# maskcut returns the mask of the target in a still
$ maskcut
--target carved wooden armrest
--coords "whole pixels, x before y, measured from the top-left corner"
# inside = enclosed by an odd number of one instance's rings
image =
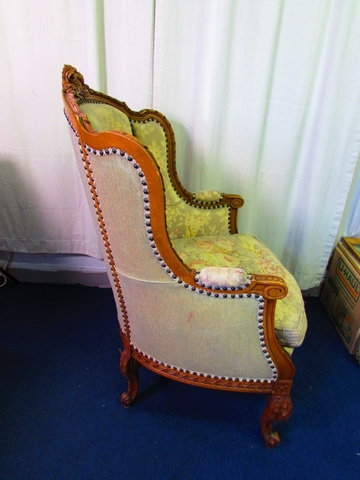
[[[200,204],[205,207],[224,206],[228,206],[234,209],[240,208],[244,203],[244,199],[240,195],[234,194],[230,194],[222,193],[216,190],[202,190],[192,194],[191,197],[192,203],[196,203]]]

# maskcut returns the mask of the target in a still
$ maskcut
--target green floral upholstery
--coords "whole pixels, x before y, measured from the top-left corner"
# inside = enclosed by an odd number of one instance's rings
[[[87,116],[94,130],[100,132],[109,130],[125,132],[129,134],[133,133],[129,119],[127,115],[119,110],[109,105],[98,103],[91,102],[87,103],[82,103],[80,106],[81,111]]]
[[[274,275],[283,278],[288,287],[288,294],[283,300],[277,300],[275,316],[275,327],[278,339],[283,346],[294,347],[301,345],[306,332],[307,324],[302,295],[297,283],[293,276],[285,269],[275,255],[264,245],[253,236],[240,234],[226,235],[205,236],[201,238],[190,238],[176,239],[172,241],[173,247],[185,263],[190,267],[198,271],[206,267],[214,266],[229,267],[238,267],[243,269],[248,273]]]
[[[193,199],[198,202],[215,202],[219,201],[222,197],[222,195],[219,191],[215,190],[202,190],[193,194]]]
[[[95,131],[117,130],[134,135],[152,153],[161,171],[164,183],[166,200],[166,217],[168,232],[171,239],[177,238],[229,233],[228,220],[228,207],[223,207],[210,210],[201,207],[201,201],[217,201],[222,195],[218,192],[212,191],[208,192],[204,191],[194,194],[194,199],[200,203],[198,207],[190,206],[176,191],[172,185],[168,171],[166,135],[161,124],[154,120],[141,121],[137,120],[130,120],[126,114],[109,105],[91,102],[85,102],[80,105],[81,111],[86,114]]]
[[[167,160],[167,152],[166,135],[161,125],[154,120],[144,122],[132,121],[132,126],[134,134],[151,152],[160,168],[164,183],[166,199],[166,215],[167,227],[170,239],[217,234],[225,234],[229,233],[228,220],[228,208],[217,208],[212,210],[201,208],[200,203],[198,208],[189,204],[182,198],[178,194],[172,186],[168,171]],[[216,192],[210,191],[210,195],[211,201],[216,201],[222,196]],[[206,201],[205,192],[200,192],[199,201]]]

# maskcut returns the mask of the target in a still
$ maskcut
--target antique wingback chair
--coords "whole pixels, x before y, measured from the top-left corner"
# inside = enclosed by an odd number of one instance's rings
[[[215,389],[268,394],[268,401],[261,419],[261,426],[266,445],[271,447],[279,443],[279,434],[273,430],[274,422],[288,419],[293,409],[290,394],[295,368],[290,356],[293,348],[301,345],[307,326],[301,293],[295,280],[268,248],[252,236],[237,233],[237,210],[244,202],[240,196],[208,191],[191,194],[181,183],[176,172],[174,135],[169,121],[159,112],[152,110],[133,111],[124,103],[91,89],[84,82],[83,76],[73,67],[66,65],[63,70],[62,85],[64,107],[81,176],[98,231],[117,308],[123,348],[120,359],[120,367],[128,382],[128,389],[120,398],[126,408],[135,400],[139,385],[138,369],[141,365],[161,375],[185,383]]]

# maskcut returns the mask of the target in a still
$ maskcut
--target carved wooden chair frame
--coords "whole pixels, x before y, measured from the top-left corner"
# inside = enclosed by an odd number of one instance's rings
[[[270,382],[248,381],[237,378],[227,379],[202,376],[186,371],[182,371],[157,362],[143,354],[131,345],[127,311],[111,248],[109,239],[87,153],[88,147],[102,155],[107,155],[105,146],[122,149],[124,140],[129,159],[134,158],[146,178],[148,190],[152,192],[151,202],[160,211],[165,212],[165,201],[161,176],[155,162],[150,153],[136,138],[128,134],[108,131],[100,134],[94,131],[87,117],[79,107],[83,100],[108,104],[122,111],[129,117],[136,120],[157,119],[166,131],[169,156],[168,167],[171,180],[175,189],[190,204],[198,206],[191,193],[185,189],[178,178],[175,162],[175,142],[173,130],[167,119],[159,112],[148,109],[137,112],[130,109],[125,103],[91,89],[84,82],[83,76],[73,67],[64,65],[62,88],[65,114],[71,127],[77,136],[87,178],[113,281],[125,324],[125,329],[121,331],[123,349],[120,359],[120,368],[128,382],[128,389],[121,396],[121,402],[126,407],[130,406],[136,398],[139,388],[139,379],[138,370],[141,365],[165,377],[184,383],[213,389],[268,394],[268,401],[261,418],[261,426],[266,445],[271,448],[280,442],[279,434],[273,428],[275,422],[287,420],[292,412],[292,403],[290,395],[295,368],[290,356],[278,342],[274,327],[274,317],[276,301],[287,296],[287,286],[281,278],[277,277],[252,274],[248,285],[241,289],[214,289],[200,286],[196,280],[196,272],[188,268],[181,260],[173,249],[166,230],[165,214],[153,216],[151,223],[151,234],[154,244],[161,252],[161,257],[167,268],[178,282],[190,289],[205,295],[230,296],[255,296],[263,299],[262,308],[263,313],[262,332],[264,344],[277,372],[275,381]],[[217,204],[204,202],[201,208],[211,208],[224,207],[229,209],[229,233],[237,233],[236,217],[238,208],[244,203],[241,196],[224,194]]]

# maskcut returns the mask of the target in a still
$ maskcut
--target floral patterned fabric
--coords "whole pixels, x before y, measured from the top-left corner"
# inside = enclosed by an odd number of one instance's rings
[[[134,134],[149,150],[154,157],[160,169],[164,182],[166,201],[166,215],[167,227],[170,239],[208,235],[217,234],[215,233],[225,234],[229,233],[228,220],[229,212],[227,207],[217,208],[211,210],[189,205],[184,199],[179,196],[173,187],[168,173],[166,135],[161,125],[156,120],[143,122],[132,121],[132,126]],[[211,201],[215,201],[222,196],[217,193],[212,191],[209,193],[200,193],[200,201],[206,201],[204,195],[211,195]]]
[[[209,235],[218,233],[223,234],[229,233],[228,220],[229,211],[227,207],[218,208],[209,210],[204,208],[191,206],[181,197],[177,193],[173,187],[168,172],[166,135],[160,123],[154,120],[139,121],[135,120],[130,120],[126,114],[110,105],[90,102],[80,104],[81,111],[86,114],[95,131],[100,132],[110,130],[125,132],[134,135],[153,155],[160,169],[164,183],[166,200],[166,217],[168,232],[171,239],[176,238]],[[209,201],[215,201],[222,197],[220,193],[213,191],[208,192],[204,191],[198,193],[198,202]]]
[[[215,202],[219,201],[222,197],[222,195],[219,191],[213,190],[200,190],[202,191],[195,192],[193,195],[194,200],[200,202]]]
[[[208,266],[242,268],[248,273],[274,275],[283,278],[288,287],[288,295],[283,299],[277,301],[275,316],[275,327],[278,339],[283,346],[294,347],[301,345],[305,335],[307,323],[301,291],[295,279],[282,265],[275,255],[264,245],[253,236],[240,234],[234,235],[222,235],[206,236],[199,238],[188,238],[176,239],[172,241],[173,247],[182,259],[189,267],[199,271]]]
[[[82,103],[80,106],[81,111],[87,116],[94,130],[100,132],[111,130],[124,132],[129,134],[133,133],[129,119],[126,114],[115,108],[109,105],[98,103]]]

